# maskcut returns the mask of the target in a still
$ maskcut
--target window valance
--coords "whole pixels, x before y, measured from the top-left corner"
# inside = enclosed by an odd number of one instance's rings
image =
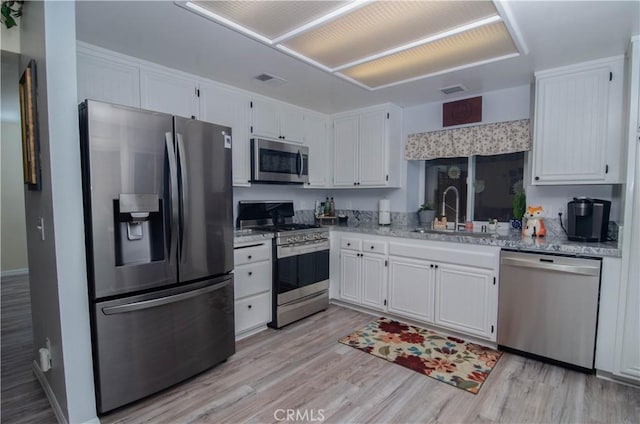
[[[529,119],[503,122],[421,133],[409,134],[405,149],[405,160],[427,160],[439,158],[460,157],[468,157],[474,155],[487,156],[531,150],[531,143]]]

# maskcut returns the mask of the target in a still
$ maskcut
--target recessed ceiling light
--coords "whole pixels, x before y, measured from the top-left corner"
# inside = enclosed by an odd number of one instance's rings
[[[514,24],[508,21],[511,17],[506,3],[488,0],[434,1],[378,1],[368,0],[336,1],[207,1],[195,0],[189,2],[175,1],[176,4],[264,43],[302,61],[369,90],[374,90],[517,56],[526,51]]]

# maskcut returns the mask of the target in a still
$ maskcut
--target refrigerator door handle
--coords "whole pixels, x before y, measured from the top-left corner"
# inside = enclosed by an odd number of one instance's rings
[[[180,204],[181,210],[180,223],[179,248],[178,250],[180,259],[185,254],[184,249],[184,217],[189,216],[188,203],[188,178],[186,152],[182,134],[176,133],[178,152],[178,166],[180,170],[180,177],[181,181],[180,188]]]
[[[102,308],[102,312],[106,315],[111,315],[147,309],[181,301],[219,290],[229,285],[232,280],[228,279],[220,283],[210,286],[186,292],[154,299],[142,301],[116,306]]]
[[[170,191],[169,208],[171,219],[171,224],[168,230],[170,236],[169,257],[169,264],[176,256],[176,247],[177,249],[176,233],[178,230],[178,207],[177,202],[178,196],[177,169],[176,156],[173,144],[173,136],[172,132],[165,132],[165,138],[166,148],[168,157],[169,171],[169,187]]]

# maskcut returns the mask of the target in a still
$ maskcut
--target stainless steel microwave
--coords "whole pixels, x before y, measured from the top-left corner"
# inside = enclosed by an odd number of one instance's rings
[[[251,183],[258,183],[283,184],[304,184],[308,182],[308,168],[309,150],[306,146],[259,138],[251,139]]]

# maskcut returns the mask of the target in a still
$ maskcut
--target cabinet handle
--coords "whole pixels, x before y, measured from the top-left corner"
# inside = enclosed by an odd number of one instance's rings
[[[250,276],[252,276],[252,271],[249,271],[248,274]]]
[[[534,181],[536,181],[540,180],[539,179],[538,175],[537,177],[536,175],[534,179],[536,180]]]
[[[370,250],[374,250],[374,246],[369,247],[372,249]]]
[[[356,183],[355,181],[353,184],[354,186],[358,184]]]
[[[252,255],[248,255],[248,259],[251,260],[252,259]]]
[[[430,268],[433,268],[435,266],[432,264],[430,264]]]
[[[351,247],[351,243],[347,243],[348,248],[350,245]]]
[[[438,267],[438,265],[435,265],[436,270]]]
[[[252,307],[253,306],[249,304],[248,307],[248,309],[251,309]]]

